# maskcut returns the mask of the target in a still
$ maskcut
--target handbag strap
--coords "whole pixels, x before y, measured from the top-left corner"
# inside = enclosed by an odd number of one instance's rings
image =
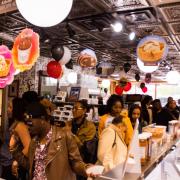
[[[114,141],[112,147],[113,148],[116,144],[116,131],[113,132],[115,132],[115,136]]]

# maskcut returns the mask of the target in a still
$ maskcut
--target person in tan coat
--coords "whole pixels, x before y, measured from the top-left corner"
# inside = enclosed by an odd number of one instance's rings
[[[83,162],[80,155],[75,139],[71,132],[66,129],[68,128],[63,128],[55,126],[51,126],[48,120],[47,112],[43,105],[39,103],[32,103],[27,107],[26,116],[26,121],[29,127],[30,133],[34,137],[30,144],[28,158],[27,158],[14,149],[13,154],[23,166],[29,169],[29,180],[75,180],[76,178],[75,173],[83,176],[87,177],[86,168],[89,166]]]
[[[103,131],[100,137],[98,147],[98,163],[104,166],[106,172],[110,170],[119,164],[123,164],[125,161],[127,157],[127,146],[124,140],[122,132],[123,132],[124,128],[126,128],[125,124],[123,122],[123,116],[120,116],[113,119],[111,124],[105,129]]]

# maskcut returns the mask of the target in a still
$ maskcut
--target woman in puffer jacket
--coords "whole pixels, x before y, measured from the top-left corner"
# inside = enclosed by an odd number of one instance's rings
[[[103,130],[111,124],[113,119],[116,117],[119,117],[120,115],[124,118],[122,120],[126,128],[123,129],[122,135],[127,146],[128,146],[131,140],[133,133],[133,128],[130,120],[128,116],[128,111],[125,109],[123,109],[123,101],[121,96],[115,95],[111,95],[107,102],[107,111],[108,113],[100,117],[98,131],[99,139],[101,135]]]

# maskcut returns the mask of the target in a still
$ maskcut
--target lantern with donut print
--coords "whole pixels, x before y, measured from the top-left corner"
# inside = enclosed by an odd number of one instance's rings
[[[90,49],[86,49],[82,51],[81,51],[77,61],[79,65],[83,68],[91,68],[96,66],[97,64],[97,59],[96,55],[94,51]]]

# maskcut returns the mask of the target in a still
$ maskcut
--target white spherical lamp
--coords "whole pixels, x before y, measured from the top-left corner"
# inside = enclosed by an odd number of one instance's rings
[[[139,69],[143,72],[147,73],[151,73],[157,70],[159,66],[160,65],[154,66],[145,66],[143,62],[137,58],[137,65]]]
[[[72,7],[73,1],[73,0],[29,0],[16,0],[17,7],[20,12],[24,18],[32,24],[42,27],[48,27],[53,26],[60,23],[61,22],[67,17]]]
[[[169,71],[166,76],[166,81],[167,79],[168,84],[176,84],[180,83],[180,74],[176,71]]]
[[[106,79],[103,79],[102,82],[102,87],[105,88],[109,88],[110,86],[110,80]]]
[[[67,81],[71,84],[76,84],[77,82],[77,73],[75,72],[70,72],[67,76]]]

